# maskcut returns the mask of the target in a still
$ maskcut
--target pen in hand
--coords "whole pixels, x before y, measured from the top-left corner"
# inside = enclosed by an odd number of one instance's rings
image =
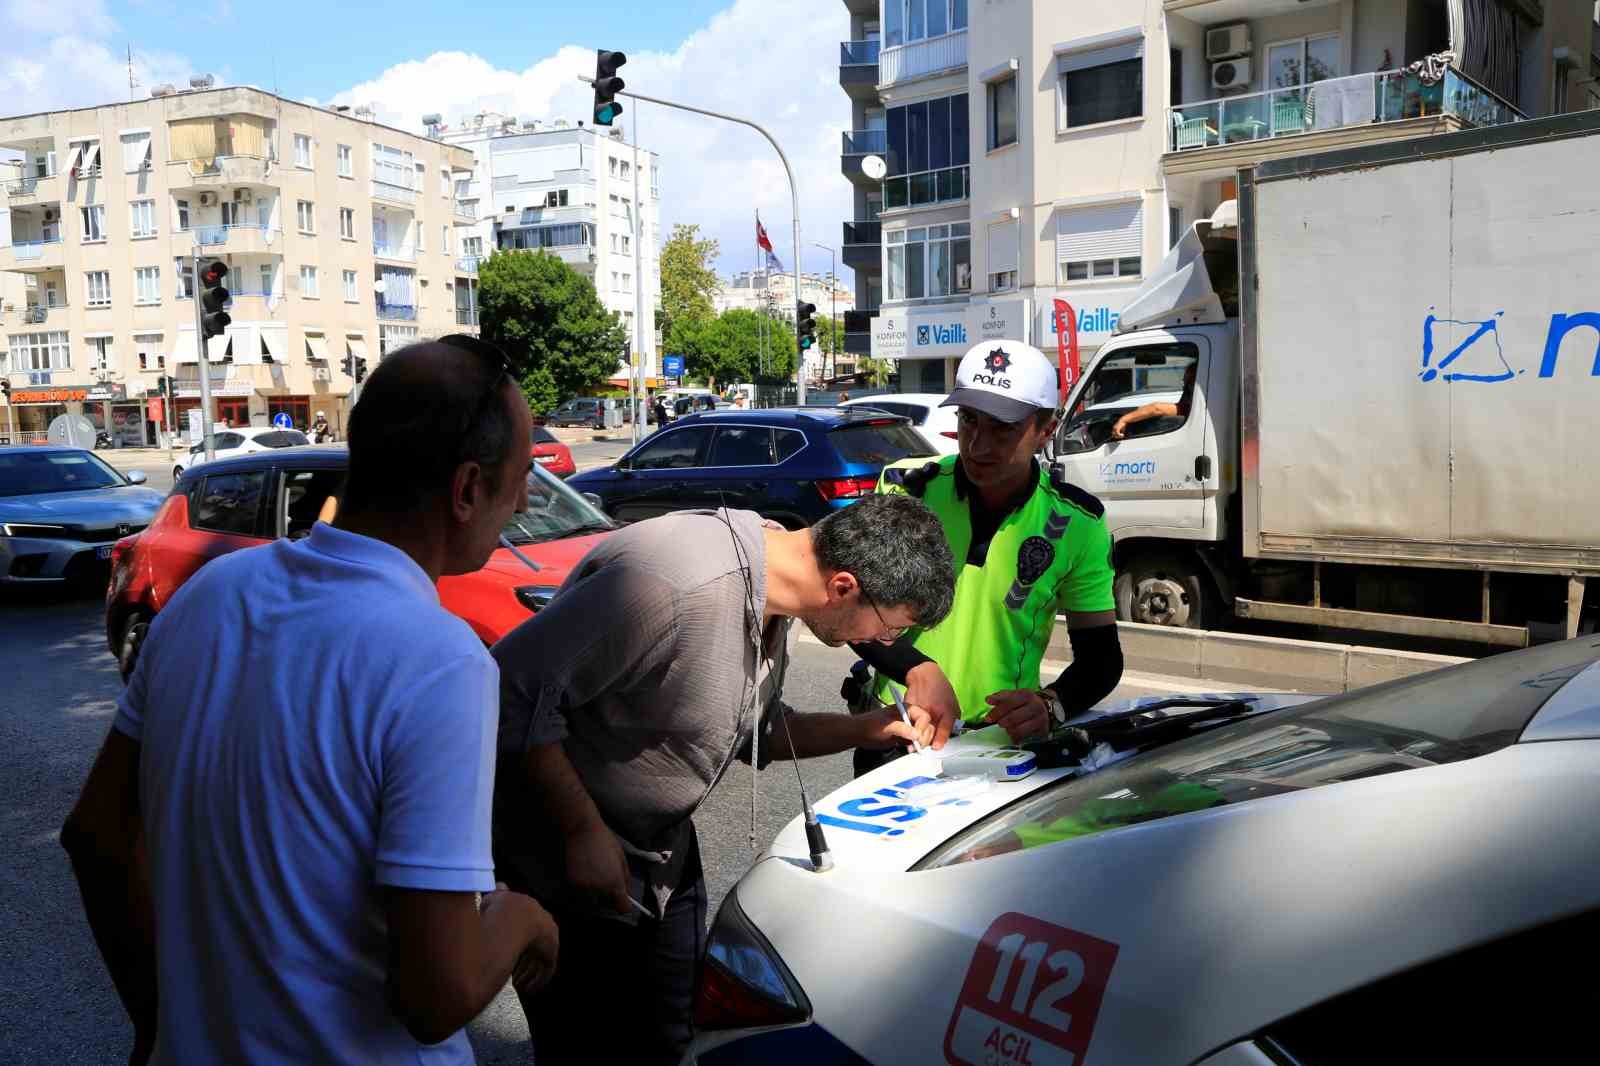
[[[893,699],[902,720],[914,732],[907,708],[900,693],[894,684],[886,681],[886,685]],[[913,750],[919,753],[924,750],[922,745],[913,736],[912,743]]]

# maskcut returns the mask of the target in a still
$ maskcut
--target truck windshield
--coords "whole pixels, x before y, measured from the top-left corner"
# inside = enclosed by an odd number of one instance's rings
[[[1540,707],[1562,686],[1600,657],[1600,638],[1587,637],[1495,657],[1265,714],[1179,741],[1095,773],[1068,778],[971,827],[919,863],[917,869],[933,868],[1091,835],[1206,808],[1240,803],[1304,789],[1477,757],[1513,744]]]

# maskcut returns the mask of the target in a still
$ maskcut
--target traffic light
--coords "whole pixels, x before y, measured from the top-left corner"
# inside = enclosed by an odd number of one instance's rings
[[[201,294],[201,340],[223,335],[232,318],[223,308],[230,298],[229,291],[222,286],[229,269],[221,261],[213,261],[204,270],[201,276],[202,289]]]
[[[816,322],[814,316],[816,309],[815,305],[800,300],[797,305],[796,330],[800,352],[806,351],[816,343]]]
[[[623,111],[622,105],[614,99],[616,93],[625,87],[624,81],[616,75],[616,70],[627,62],[624,52],[597,50],[596,72],[593,84],[594,96],[593,120],[596,125],[609,127]]]
[[[355,377],[355,359],[354,354],[348,351],[342,361],[341,367],[346,376]]]
[[[8,402],[11,394],[11,384],[9,379],[0,379],[0,394],[4,395]]]
[[[367,361],[365,357],[358,356],[354,358],[354,365],[352,376],[357,384],[361,383],[366,375],[367,371]]]

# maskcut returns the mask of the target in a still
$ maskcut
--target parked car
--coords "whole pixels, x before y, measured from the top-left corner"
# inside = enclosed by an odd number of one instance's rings
[[[948,395],[939,393],[903,393],[854,398],[844,401],[842,407],[868,407],[888,413],[906,416],[926,440],[941,454],[954,454],[958,453],[957,430],[957,409],[953,407],[940,407]]]
[[[605,408],[603,399],[591,397],[570,399],[543,418],[547,426],[561,427],[605,428]]]
[[[147,477],[139,470],[123,474],[87,450],[47,445],[0,448],[0,584],[103,582],[114,542],[149,525],[162,502],[162,493],[142,486]]]
[[[560,478],[566,478],[576,472],[576,466],[569,447],[558,439],[542,426],[534,426],[532,430],[532,444],[531,459],[549,472]]]
[[[106,631],[108,645],[125,677],[132,669],[150,622],[194,573],[212,558],[286,537],[308,536],[316,520],[332,520],[349,462],[345,448],[314,446],[248,455],[197,466],[180,479],[146,530],[118,541],[112,548],[112,572],[107,594]],[[485,644],[491,644],[548,601],[572,567],[614,524],[579,494],[571,490],[539,464],[530,462],[528,511],[511,519],[503,531],[507,539],[540,567],[536,573],[505,547],[496,550],[486,566],[471,574],[442,578],[438,584],[442,604],[469,624]]]
[[[941,756],[908,754],[815,803],[835,867],[815,874],[801,819],[794,820],[723,902],[702,963],[692,1063],[983,1063],[1186,1064],[1567,1061],[1586,1038],[1600,993],[1560,961],[1591,957],[1600,940],[1600,639],[1593,635],[1488,658],[1331,697],[1225,694],[1213,697],[1149,697],[1089,713],[1035,751],[1041,768],[1016,781],[940,781]],[[1007,744],[994,728],[960,738],[969,753]]]
[[[873,491],[882,467],[904,457],[937,455],[905,418],[863,408],[809,408],[727,409],[684,416],[641,442],[612,466],[579,474],[568,480],[569,487],[598,495],[606,512],[619,520],[633,521],[679,509],[729,507],[754,510],[791,528],[803,527]]]
[[[301,446],[309,444],[308,436],[297,430],[287,430],[274,427],[240,427],[213,432],[213,460],[257,453],[271,449]],[[173,475],[175,482],[190,467],[206,462],[204,441],[190,447],[186,461],[173,465]]]

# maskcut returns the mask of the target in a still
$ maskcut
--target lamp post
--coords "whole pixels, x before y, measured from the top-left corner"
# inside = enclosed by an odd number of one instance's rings
[[[829,348],[832,358],[835,378],[837,373],[837,346],[838,342],[837,301],[837,277],[836,273],[837,257],[834,249],[818,242],[811,242],[815,246],[829,252],[830,258],[830,272],[829,276],[830,292],[830,309]]]

